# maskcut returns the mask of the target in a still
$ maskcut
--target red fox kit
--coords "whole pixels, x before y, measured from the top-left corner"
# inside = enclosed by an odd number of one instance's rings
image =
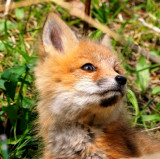
[[[59,17],[52,13],[50,13],[44,25],[42,36],[42,41],[41,50],[39,54],[41,58],[37,64],[37,67],[35,68],[36,84],[40,96],[40,100],[37,107],[39,114],[40,135],[42,136],[44,144],[44,159],[113,159],[133,157],[138,157],[147,154],[155,153],[160,151],[160,144],[156,141],[140,133],[138,133],[127,125],[122,118],[123,102],[126,92],[126,83],[127,79],[123,76],[123,72],[116,56],[111,50],[104,45],[104,40],[99,44],[88,41],[79,41],[70,29]]]

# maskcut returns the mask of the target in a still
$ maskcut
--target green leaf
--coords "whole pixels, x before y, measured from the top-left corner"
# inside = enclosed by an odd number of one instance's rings
[[[136,96],[135,95],[129,88],[127,91],[127,97],[128,99],[134,107],[136,115],[136,117],[139,113],[139,108]]]
[[[154,55],[158,57],[159,55],[157,51],[150,51],[150,54]]]
[[[154,121],[152,120],[156,121],[160,121],[160,114],[155,114],[151,115],[142,115],[142,119],[144,122],[147,121]]]
[[[160,102],[156,104],[155,109],[158,109],[156,110],[160,111]]]
[[[18,80],[25,71],[26,70],[26,66],[16,66],[11,68],[7,70],[6,70],[3,72],[2,73],[1,78],[4,79],[9,80],[7,81],[17,82]]]
[[[5,85],[4,86],[5,81],[1,79],[0,80],[0,88],[4,90],[6,90]]]
[[[17,86],[17,83],[22,75],[26,70],[26,66],[16,66],[4,71],[5,72],[2,72],[1,78],[7,81],[4,84],[7,93],[12,100],[14,100],[15,95]]]
[[[10,119],[13,124],[17,118],[17,112],[15,106],[16,105],[10,105],[8,106],[4,106],[2,107],[3,111],[7,114],[8,118]]]
[[[99,8],[99,0],[94,0],[93,3],[94,4],[95,3]]]
[[[10,82],[6,81],[4,85],[5,85],[6,91],[9,96],[13,101],[15,96],[17,86],[17,82],[13,82],[9,81]]]
[[[17,28],[17,26],[13,23],[11,21],[7,20],[6,23],[8,31],[9,30]],[[5,20],[4,19],[0,19],[0,31],[4,31],[5,27]]]
[[[28,111],[25,110],[27,109],[23,109],[23,112],[21,118],[22,120],[20,122],[20,130],[22,131],[26,130],[28,125],[29,119],[29,115]]]
[[[144,69],[146,70],[138,71],[137,74],[137,78],[136,82],[138,86],[142,91],[143,94],[146,90],[149,84],[149,79],[150,75],[149,73],[149,69]],[[141,56],[139,59],[138,63],[136,67],[137,70],[140,70],[144,68],[148,67],[146,60],[144,56]]]
[[[5,49],[5,45],[2,43],[0,43],[0,51],[4,51]]]
[[[24,17],[24,9],[22,8],[16,8],[15,11],[15,16],[19,19],[23,19]]]
[[[156,94],[160,93],[160,86],[155,86],[157,87],[154,87],[151,91],[152,94]]]
[[[103,31],[97,30],[93,32],[90,36],[91,39],[99,39],[102,35],[103,33],[101,32]]]
[[[16,51],[23,56],[26,61],[27,62],[28,62],[32,59],[26,52],[22,50],[17,47],[13,48],[13,46],[7,43],[4,43],[6,47]]]
[[[34,104],[34,102],[31,98],[27,97],[23,97],[22,106],[23,108],[27,108],[28,109],[32,108],[32,107]]]

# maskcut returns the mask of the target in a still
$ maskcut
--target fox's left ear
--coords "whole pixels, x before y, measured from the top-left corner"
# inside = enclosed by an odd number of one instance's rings
[[[53,54],[56,52],[60,53],[64,53],[68,50],[76,46],[78,42],[78,41],[75,35],[71,30],[65,23],[65,22],[60,19],[61,18],[56,15],[57,14],[51,13],[48,15],[43,28],[42,39],[43,48],[44,48],[46,56],[49,54]]]
[[[113,50],[111,42],[111,40],[107,34],[104,34],[100,43],[102,43],[100,44],[108,48],[112,51]]]

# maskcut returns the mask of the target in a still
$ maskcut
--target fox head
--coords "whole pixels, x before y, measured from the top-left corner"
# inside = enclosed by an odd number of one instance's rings
[[[125,95],[126,89],[126,79],[123,75],[123,72],[116,56],[108,47],[110,44],[106,43],[107,36],[103,38],[100,44],[94,42],[83,40],[85,41],[79,41],[71,30],[57,15],[50,13],[46,20],[43,28],[41,49],[39,53],[40,59],[35,69],[36,83],[40,96],[41,105],[43,106],[51,112],[51,114],[60,119],[66,120],[70,120],[83,118],[93,116],[97,116],[97,120],[103,117],[106,122],[109,122],[117,119],[122,109],[122,105],[123,99]]]

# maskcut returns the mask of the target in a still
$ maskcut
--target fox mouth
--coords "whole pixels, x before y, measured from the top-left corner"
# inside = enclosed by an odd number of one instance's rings
[[[100,105],[100,106],[105,107],[111,106],[117,103],[120,98],[124,96],[125,92],[125,91],[119,88],[114,89],[105,91],[104,90],[101,94],[100,92],[100,95],[103,96],[107,95],[106,98],[101,100]]]
[[[120,95],[116,94],[114,94],[114,95],[106,99],[101,100],[100,105],[100,106],[105,107],[111,106],[117,103],[120,97]]]
[[[116,92],[114,93],[118,92],[122,95],[124,95],[124,93],[121,88],[116,88],[114,89],[106,90],[100,93],[99,94],[103,96],[104,95],[109,93],[110,92]]]

